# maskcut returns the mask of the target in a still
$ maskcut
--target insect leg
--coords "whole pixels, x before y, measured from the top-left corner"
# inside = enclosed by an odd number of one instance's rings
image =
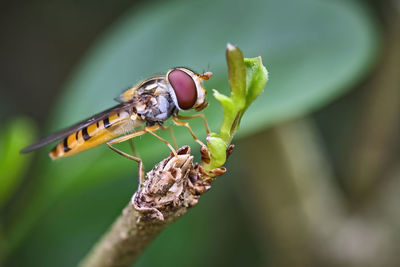
[[[156,125],[154,126],[149,126],[145,127],[144,131],[145,131],[151,134],[157,138],[161,141],[165,143],[171,150],[175,157],[177,157],[177,154],[175,150],[168,141],[167,141],[153,132],[154,131],[159,129],[160,127],[160,125]]]
[[[114,144],[123,142],[131,139],[132,138],[145,134],[146,132],[145,130],[141,130],[136,132],[135,132],[112,140],[108,142],[107,143],[107,144],[112,150],[121,155],[127,158],[135,161],[138,163],[139,181],[138,189],[144,181],[144,171],[143,164],[141,158],[130,155],[112,146]]]
[[[131,148],[132,152],[135,157],[139,157],[139,155],[135,147],[132,139],[129,139],[128,141]]]
[[[174,131],[173,133],[173,128],[170,126],[163,126],[162,124],[161,129],[166,130],[168,130],[170,133],[173,145],[175,149],[178,149],[178,147],[175,136]]]
[[[187,128],[195,141],[201,145],[202,147],[205,146],[204,143],[201,142],[195,135],[188,122],[185,122],[179,121],[177,117],[173,116],[173,118],[172,118],[175,124],[179,126],[183,126]]]
[[[202,118],[204,122],[206,131],[208,136],[209,133],[210,135],[210,131],[209,126],[204,114],[200,113],[198,114],[196,114],[188,116],[182,116],[178,114],[176,117],[179,119],[183,120],[187,120],[195,118]]]

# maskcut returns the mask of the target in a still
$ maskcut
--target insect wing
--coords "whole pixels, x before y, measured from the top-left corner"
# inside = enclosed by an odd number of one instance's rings
[[[76,132],[92,124],[102,120],[106,118],[109,114],[123,110],[129,110],[132,104],[133,103],[122,103],[118,105],[104,111],[93,116],[74,125],[65,129],[59,131],[47,137],[40,140],[34,144],[25,148],[20,151],[20,153],[28,153],[60,139],[64,138],[75,132]]]
[[[158,75],[143,81],[139,83],[133,87],[130,88],[121,93],[121,95],[113,99],[120,103],[127,103],[132,101],[134,94],[136,90],[142,87],[150,86],[150,88],[153,84],[155,86],[157,85],[157,81],[161,79],[165,79],[165,76],[163,75]]]

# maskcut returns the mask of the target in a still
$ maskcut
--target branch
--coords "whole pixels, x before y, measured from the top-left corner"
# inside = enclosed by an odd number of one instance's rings
[[[133,196],[131,201],[124,209],[122,213],[109,230],[80,264],[85,267],[129,266],[138,258],[141,253],[158,234],[167,226],[176,220],[188,211],[188,209],[196,205],[200,196],[209,189],[214,178],[209,176],[198,163],[193,164],[193,157],[190,153],[190,146],[185,146],[177,150],[178,157],[171,155],[162,161],[149,172],[146,175],[146,179],[144,183]]]

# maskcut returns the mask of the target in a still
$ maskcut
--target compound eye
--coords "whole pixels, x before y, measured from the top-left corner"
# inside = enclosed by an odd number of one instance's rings
[[[195,105],[197,98],[197,91],[195,83],[190,75],[183,71],[178,69],[176,69],[171,71],[168,75],[168,79],[175,93],[179,108],[186,110],[191,108]]]

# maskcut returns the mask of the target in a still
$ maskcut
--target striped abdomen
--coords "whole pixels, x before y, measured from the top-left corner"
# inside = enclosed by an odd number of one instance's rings
[[[105,118],[96,122],[96,121],[91,124],[64,138],[49,154],[52,159],[56,159],[72,155],[99,145],[119,136],[128,132],[141,125],[144,122],[140,120],[131,121],[130,114],[126,111],[121,111],[119,112],[115,112],[110,114]]]

